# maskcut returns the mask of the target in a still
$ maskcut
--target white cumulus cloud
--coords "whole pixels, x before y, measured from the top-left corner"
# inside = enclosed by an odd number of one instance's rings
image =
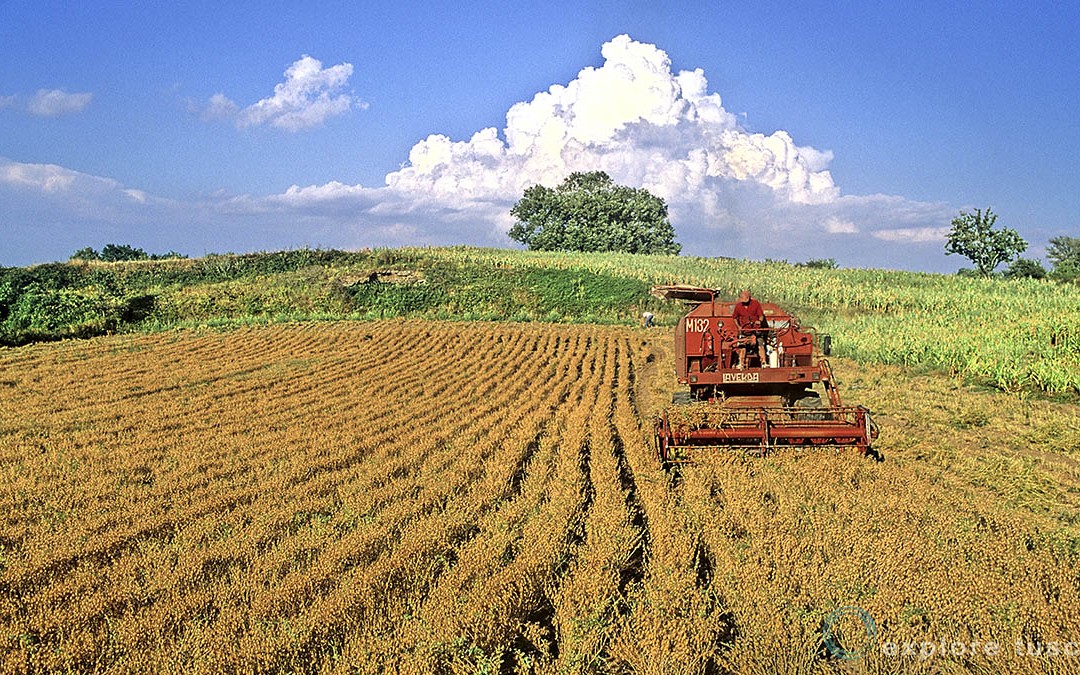
[[[823,225],[826,232],[836,234],[853,234],[859,231],[858,226],[854,223],[836,216],[828,216],[824,221]]]
[[[38,191],[42,193],[61,193],[70,189],[78,178],[85,175],[56,165],[48,164],[31,164],[6,161],[0,164],[0,184],[5,184],[16,187]],[[108,179],[95,179],[99,183]]]
[[[90,213],[100,209],[103,215],[110,210],[129,205],[163,201],[137,189],[127,188],[114,179],[84,173],[53,164],[15,162],[0,156],[0,187],[24,198],[28,195],[36,195],[55,204],[60,204],[74,211]]]
[[[230,119],[235,117],[239,111],[239,106],[224,95],[224,94],[218,93],[212,96],[202,110],[201,113],[204,120]]]
[[[59,89],[48,90],[40,88],[27,103],[27,111],[34,115],[44,117],[53,117],[80,112],[89,105],[93,97],[92,93],[69,93]]]
[[[948,225],[941,227],[923,227],[883,229],[873,233],[876,238],[889,242],[912,243],[945,242],[951,229]]]
[[[670,201],[722,182],[743,182],[767,186],[782,200],[806,204],[829,203],[840,194],[826,168],[832,153],[797,145],[784,130],[768,135],[743,130],[715,93],[709,95],[703,70],[673,72],[668,54],[653,45],[640,43],[623,34],[602,46],[603,66],[585,68],[568,85],[556,85],[509,109],[502,139],[495,128],[481,130],[467,141],[453,141],[437,133],[416,144],[410,153],[408,166],[387,176],[388,186],[461,201],[517,197],[530,184],[554,185],[571,172],[604,169],[617,181],[643,186]]]
[[[322,62],[305,54],[286,69],[284,82],[275,85],[273,95],[243,108],[221,93],[212,96],[202,110],[203,119],[232,118],[240,128],[267,125],[293,132],[318,126],[330,118],[343,114],[354,107],[367,108],[366,104],[345,90],[353,71],[352,63],[343,63],[324,69]]]

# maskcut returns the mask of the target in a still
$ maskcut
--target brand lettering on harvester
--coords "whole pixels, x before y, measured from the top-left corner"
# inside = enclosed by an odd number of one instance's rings
[[[733,373],[723,373],[722,378],[722,383],[738,383],[759,382],[759,373],[754,372],[752,373],[737,372]]]

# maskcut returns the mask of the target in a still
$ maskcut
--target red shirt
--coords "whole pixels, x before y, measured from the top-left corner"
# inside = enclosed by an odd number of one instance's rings
[[[764,317],[762,306],[756,299],[751,298],[749,302],[745,304],[737,301],[733,313],[733,317],[738,326],[743,329],[760,327],[761,322]]]

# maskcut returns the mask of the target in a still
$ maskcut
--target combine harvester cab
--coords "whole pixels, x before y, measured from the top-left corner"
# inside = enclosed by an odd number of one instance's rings
[[[851,448],[880,461],[881,457],[870,445],[879,435],[868,408],[842,405],[828,360],[819,356],[816,331],[800,325],[797,317],[774,304],[761,302],[764,318],[759,327],[741,330],[733,317],[736,301],[720,299],[716,290],[677,285],[653,287],[652,294],[663,299],[680,300],[692,305],[690,312],[679,320],[675,333],[675,368],[678,381],[690,390],[673,393],[672,404],[655,420],[656,444],[660,460],[666,465],[689,462],[704,452],[717,449],[737,449],[760,455],[784,448]],[[746,363],[739,363],[740,339],[752,333],[765,345],[764,361],[754,347],[745,349]],[[819,345],[825,357],[829,355],[831,340],[825,335]],[[824,402],[819,391],[828,397]]]

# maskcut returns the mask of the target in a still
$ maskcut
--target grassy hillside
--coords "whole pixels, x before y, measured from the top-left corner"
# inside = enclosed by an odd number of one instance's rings
[[[354,253],[312,249],[243,255],[214,255],[199,259],[110,263],[66,263],[0,270],[0,344],[15,345],[42,340],[96,335],[109,332],[154,330],[181,325],[225,325],[313,319],[365,319],[407,316],[420,318],[634,324],[645,309],[654,313],[661,325],[673,325],[684,308],[649,297],[648,288],[655,283],[689,283],[718,288],[730,294],[750,286],[758,297],[798,310],[804,322],[833,335],[836,353],[869,363],[889,363],[961,374],[1004,390],[1035,390],[1072,396],[1080,394],[1080,292],[1075,286],[1028,280],[1013,281],[878,270],[824,270],[769,263],[687,257],[549,253],[455,247],[430,249],[382,249]]]

